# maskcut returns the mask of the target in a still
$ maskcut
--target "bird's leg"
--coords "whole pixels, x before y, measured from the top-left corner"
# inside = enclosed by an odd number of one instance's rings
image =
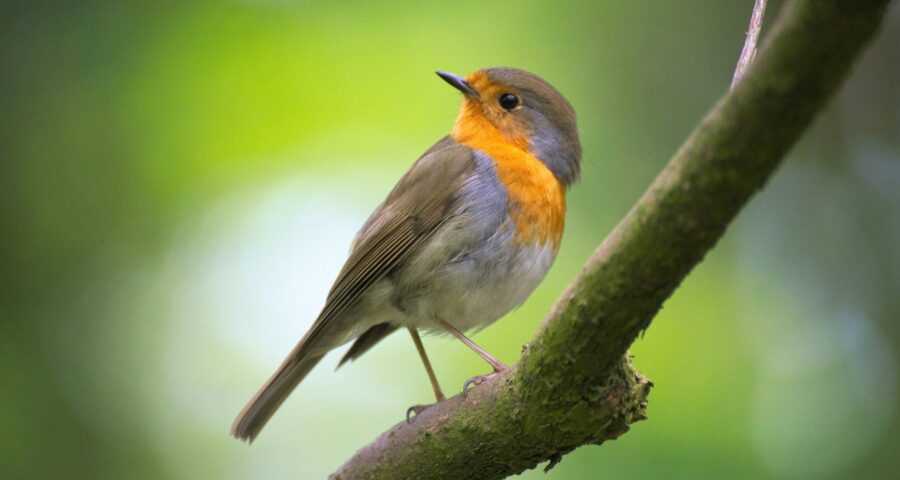
[[[429,359],[425,351],[424,346],[418,333],[416,327],[407,327],[424,366],[432,386],[437,403],[445,399]],[[417,415],[432,405],[414,405],[407,410],[406,417],[408,423],[411,423],[413,414]]]
[[[463,391],[463,395],[466,396],[468,390],[471,386],[480,384],[489,377],[497,373],[507,370],[507,366],[495,358],[480,347],[451,324],[439,318],[434,319],[444,328],[484,359],[493,368],[493,372],[488,375],[481,375],[468,379],[464,384]]]
[[[445,397],[441,389],[429,359],[427,355],[420,337],[415,327],[408,327],[410,334],[421,359],[431,383],[434,393],[437,402],[443,401]]]
[[[494,373],[498,373],[509,368],[480,347],[451,324],[437,317],[436,320],[439,324],[480,356],[493,367]]]

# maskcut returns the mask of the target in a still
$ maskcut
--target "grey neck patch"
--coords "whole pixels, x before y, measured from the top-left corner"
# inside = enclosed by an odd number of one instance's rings
[[[529,139],[531,152],[543,163],[547,166],[557,179],[568,186],[578,180],[580,172],[580,165],[581,149],[578,139],[569,139],[555,126],[542,115],[535,115],[532,119],[532,124],[535,132]]]

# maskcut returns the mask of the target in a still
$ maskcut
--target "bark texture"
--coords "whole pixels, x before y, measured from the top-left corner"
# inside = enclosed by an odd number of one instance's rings
[[[795,142],[837,90],[863,48],[876,33],[888,8],[889,0],[801,0],[787,4],[751,66],[739,83],[706,115],[635,206],[595,252],[549,314],[515,367],[471,390],[467,399],[458,395],[425,411],[410,424],[400,423],[357,452],[330,478],[337,479],[501,479],[550,460],[552,465],[566,453],[582,445],[603,443],[627,432],[631,423],[646,418],[646,401],[651,385],[628,361],[627,349],[680,283],[714,245],[745,203],[762,187]]]

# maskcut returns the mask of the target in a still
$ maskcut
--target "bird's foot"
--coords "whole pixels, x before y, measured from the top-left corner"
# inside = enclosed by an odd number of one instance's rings
[[[434,405],[435,404],[417,404],[419,405],[414,405],[408,408],[406,412],[406,421],[408,424],[412,424],[415,418],[422,412]]]
[[[467,394],[469,389],[482,383],[486,380],[508,369],[508,367],[499,362],[491,365],[494,367],[494,372],[486,375],[481,375],[470,378],[464,383],[463,390],[463,397],[467,399]]]

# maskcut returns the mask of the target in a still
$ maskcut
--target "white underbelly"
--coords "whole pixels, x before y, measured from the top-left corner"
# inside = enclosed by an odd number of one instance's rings
[[[437,327],[429,320],[436,317],[446,321],[463,331],[484,328],[524,302],[544,278],[555,258],[554,248],[549,245],[519,245],[503,248],[504,252],[477,258],[451,266],[436,274],[432,279],[433,285],[428,294],[421,298],[408,321],[429,331],[436,331]]]

